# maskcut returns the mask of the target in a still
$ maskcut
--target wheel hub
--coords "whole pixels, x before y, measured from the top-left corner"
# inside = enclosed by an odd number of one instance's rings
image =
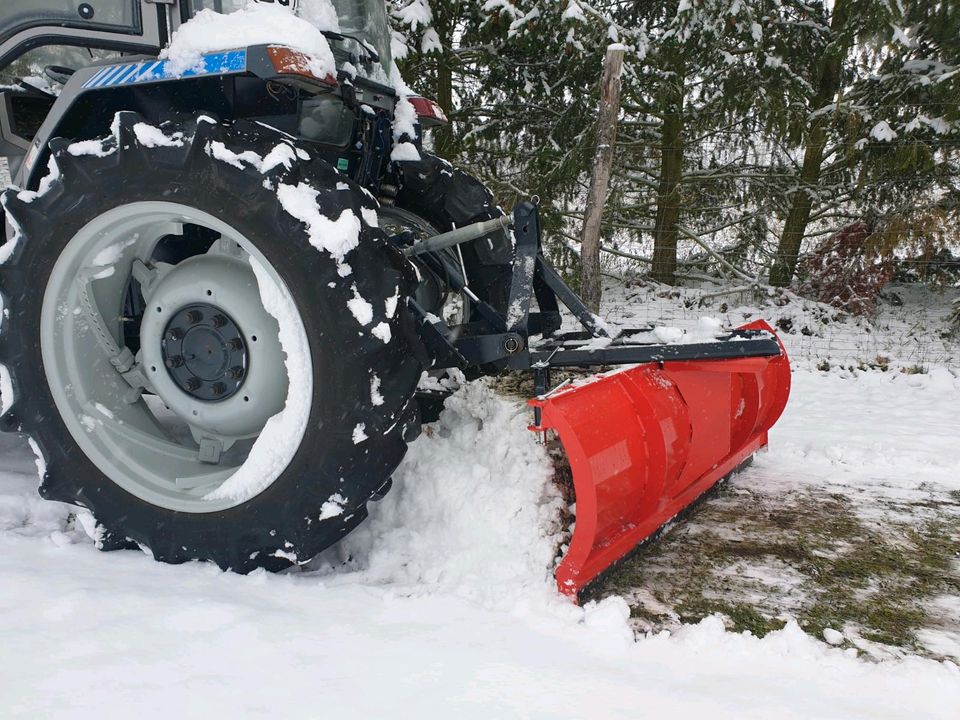
[[[284,353],[279,342],[277,321],[263,308],[255,276],[247,260],[214,252],[181,261],[150,286],[140,332],[141,360],[154,391],[171,411],[188,422],[195,435],[228,441],[256,436],[270,417],[283,409],[287,391]]]
[[[248,368],[248,356],[246,344],[237,325],[225,311],[210,303],[198,303],[183,307],[172,316],[166,325],[161,346],[161,356],[168,373],[178,387],[193,398],[213,402],[225,400],[236,394],[243,384]]]

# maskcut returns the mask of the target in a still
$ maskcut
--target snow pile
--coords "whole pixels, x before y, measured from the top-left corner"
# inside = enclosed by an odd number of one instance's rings
[[[897,138],[897,134],[886,121],[880,121],[870,130],[870,136],[875,139],[882,142],[890,142]]]
[[[73,156],[77,157],[84,156],[105,157],[116,152],[116,145],[111,145],[100,139],[92,139],[88,140],[78,141],[68,145],[67,151]]]
[[[18,248],[23,236],[22,229],[8,209],[8,195],[5,193],[0,196],[0,204],[5,212],[5,220],[13,232],[0,247],[0,265],[6,264],[14,255]],[[60,177],[60,170],[53,155],[48,158],[48,172],[41,180],[37,191],[20,190],[17,194],[17,198],[26,203],[30,203],[50,190]]]
[[[169,46],[161,52],[160,57],[169,61],[169,69],[176,74],[202,67],[202,54],[262,44],[279,44],[304,53],[308,60],[310,72],[319,78],[336,74],[336,64],[330,47],[322,33],[322,29],[337,31],[335,10],[321,7],[330,3],[325,0],[312,0],[308,5],[309,11],[300,11],[307,19],[298,17],[285,7],[278,4],[251,3],[247,7],[226,15],[210,10],[202,10],[175,32]]]
[[[655,326],[651,333],[658,342],[668,344],[690,344],[714,341],[719,336],[723,334],[723,324],[721,320],[707,316],[702,316],[697,319],[696,327],[688,330],[670,326]]]
[[[397,101],[394,109],[393,126],[393,148],[391,154],[391,160],[396,162],[411,161],[417,161],[421,159],[419,151],[412,141],[416,138],[416,125],[419,121],[417,112],[409,98],[418,94],[404,82],[396,63],[391,65],[391,74],[389,79],[397,94]]]
[[[360,325],[365,326],[370,324],[373,320],[373,306],[361,296],[355,283],[350,287],[353,294],[351,299],[347,301],[347,306],[351,313]]]
[[[420,153],[414,144],[410,142],[400,142],[395,145],[391,152],[390,159],[395,162],[421,161]],[[404,98],[400,101],[409,103]]]
[[[371,330],[371,334],[381,340],[384,344],[388,344],[391,340],[392,334],[390,327],[386,322],[380,322]]]
[[[448,592],[492,606],[515,603],[522,595],[555,597],[552,569],[560,539],[558,522],[561,500],[551,481],[552,469],[546,453],[527,429],[528,410],[495,394],[484,382],[467,384],[449,399],[439,421],[414,442],[394,478],[393,488],[382,502],[370,504],[370,518],[322,559],[324,563],[351,558],[348,568],[359,570],[359,578],[351,571],[339,581],[397,585],[414,594]]]
[[[770,447],[759,463],[782,467],[803,467],[806,477],[822,486],[855,488],[859,485],[876,489],[879,482],[892,483],[896,494],[903,494],[922,485],[938,484],[950,490],[960,491],[960,445],[957,441],[956,407],[960,404],[960,372],[937,366],[925,374],[866,372],[848,378],[834,373],[811,373],[794,371],[791,396],[783,417],[772,429]]]
[[[213,158],[226,163],[239,169],[244,169],[244,163],[251,166],[264,175],[281,166],[289,170],[299,153],[298,149],[287,143],[283,142],[278,143],[264,157],[252,150],[246,150],[239,153],[230,150],[222,141],[210,141],[204,150]],[[264,180],[264,187],[272,187],[269,180]],[[174,141],[166,144],[176,144]],[[177,139],[175,135],[173,140]]]
[[[419,161],[421,157],[415,145],[411,142],[416,136],[415,125],[418,121],[417,112],[408,97],[414,93],[401,82],[397,86],[398,97],[394,112],[393,131],[394,146],[391,152],[391,160],[396,162],[409,161]]]

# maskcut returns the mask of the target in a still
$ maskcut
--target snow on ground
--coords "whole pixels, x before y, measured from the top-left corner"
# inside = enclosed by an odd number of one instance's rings
[[[204,564],[160,565],[138,551],[99,553],[65,507],[36,497],[36,468],[30,448],[18,438],[0,435],[0,693],[5,718],[315,717],[600,718],[955,718],[960,702],[960,670],[955,663],[899,652],[878,653],[867,623],[829,626],[842,637],[799,623],[817,590],[809,586],[807,570],[772,553],[720,558],[717,573],[740,582],[770,614],[788,614],[761,638],[732,630],[725,608],[699,622],[649,623],[659,632],[643,633],[637,607],[674,612],[674,593],[691,584],[698,566],[697,537],[749,538],[754,517],[773,518],[765,499],[781,497],[782,544],[802,544],[806,505],[790,502],[805,495],[833,499],[823,513],[881,537],[886,527],[906,549],[911,525],[952,517],[939,536],[944,543],[958,541],[951,500],[960,489],[960,444],[957,440],[960,373],[955,366],[931,365],[925,375],[888,371],[820,372],[801,362],[790,405],[771,435],[771,449],[690,521],[665,537],[663,555],[650,555],[648,575],[634,576],[619,596],[579,609],[555,594],[549,573],[562,534],[547,454],[526,429],[527,411],[518,401],[495,394],[483,383],[469,384],[450,400],[445,414],[414,443],[387,499],[371,507],[371,518],[344,542],[298,572],[236,576]],[[938,657],[955,657],[960,638],[959,558],[939,572],[947,581],[921,600],[925,619],[915,631],[916,647]],[[856,589],[867,600],[884,590],[889,577],[879,574]],[[839,534],[824,555],[839,557],[851,536]],[[912,601],[887,609],[915,617]],[[621,316],[643,309],[618,307]],[[672,565],[672,579],[658,571]]]
[[[393,491],[362,528],[309,572],[238,577],[205,565],[163,566],[138,552],[101,553],[68,521],[68,509],[36,498],[34,458],[22,443],[3,437],[0,494],[0,616],[2,634],[0,688],[8,717],[202,717],[212,713],[253,717],[347,716],[502,717],[694,717],[953,717],[960,702],[960,673],[954,665],[915,658],[871,664],[855,658],[856,650],[829,648],[792,624],[761,639],[725,631],[718,617],[636,641],[625,620],[626,604],[616,598],[582,611],[552,595],[547,570],[552,555],[554,502],[543,452],[524,429],[525,411],[476,384],[458,394],[441,422],[415,444]],[[788,488],[825,479],[842,486],[865,486],[880,467],[906,497],[924,482],[957,486],[960,449],[943,423],[960,392],[940,375],[920,384],[882,382],[874,374],[861,389],[838,377],[801,372],[793,405],[772,437],[773,451],[740,477]],[[872,402],[895,400],[895,410],[865,403],[834,433],[823,432],[822,415],[834,399],[848,399],[862,390]],[[955,614],[956,594],[938,600]],[[936,414],[919,421],[909,413],[937,409]]]
[[[827,630],[843,633],[838,643],[874,658],[901,657],[912,652],[960,661],[960,623],[955,610],[960,604],[960,455],[956,409],[960,400],[960,379],[941,367],[924,374],[869,372],[850,377],[807,370],[796,371],[790,405],[771,433],[770,449],[658,543],[625,564],[608,581],[603,591],[622,593],[634,609],[634,624],[645,629],[673,628],[719,611],[731,627],[761,634],[781,625],[786,612],[817,638]]]
[[[34,494],[35,470],[30,452],[12,438],[2,438],[5,470],[0,479],[0,617],[2,632],[0,688],[7,717],[161,717],[180,716],[305,717],[317,714],[353,717],[586,717],[849,718],[953,717],[960,702],[960,673],[955,666],[914,657],[876,664],[854,658],[855,650],[831,648],[790,625],[761,639],[725,631],[718,617],[665,634],[635,639],[625,622],[626,604],[616,598],[582,611],[553,596],[547,579],[553,502],[543,451],[524,430],[524,413],[478,384],[461,392],[436,428],[417,442],[392,494],[342,550],[355,558],[345,565],[325,557],[315,570],[278,576],[225,574],[208,565],[163,566],[139,552],[100,553],[67,522],[67,508],[40,501]],[[827,443],[802,421],[810,403],[802,401],[774,440],[785,463],[781,483],[797,472],[810,481],[809,457],[823,464],[834,447],[857,453],[873,447],[864,433]],[[907,402],[913,393],[944,391],[903,385]],[[808,373],[800,384],[816,391],[818,377]],[[948,474],[947,459],[935,466],[937,479]],[[927,449],[949,450],[943,437]],[[505,446],[490,450],[485,443],[500,440]]]

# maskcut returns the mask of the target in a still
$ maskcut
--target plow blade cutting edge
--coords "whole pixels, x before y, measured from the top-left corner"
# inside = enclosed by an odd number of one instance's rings
[[[568,386],[528,402],[541,410],[540,424],[530,428],[536,431],[555,430],[566,451],[572,471],[576,500],[575,526],[569,549],[555,572],[559,591],[575,598],[594,580],[718,482],[749,461],[754,453],[767,444],[767,433],[784,410],[790,390],[790,365],[781,343],[779,356],[673,361],[643,364],[606,374],[579,385]],[[768,324],[760,320],[741,328],[774,331]]]

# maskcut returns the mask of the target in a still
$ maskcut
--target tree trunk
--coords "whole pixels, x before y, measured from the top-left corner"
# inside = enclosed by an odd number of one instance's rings
[[[652,278],[660,282],[674,284],[677,265],[678,229],[681,206],[681,186],[684,158],[683,139],[682,90],[673,87],[670,92],[672,99],[662,125],[661,161],[657,208],[654,230],[654,243],[652,269]]]
[[[432,98],[442,109],[448,118],[452,118],[454,89],[454,68],[458,59],[454,51],[455,31],[460,5],[437,6],[434,2],[433,26],[440,40],[442,49],[434,55],[435,59],[435,85]],[[456,149],[452,124],[437,126],[432,130],[433,150],[437,155],[451,161],[455,159]]]
[[[437,77],[436,100],[448,118],[452,115],[453,103],[453,55],[446,45],[443,51],[439,54],[437,62]],[[434,149],[435,153],[441,157],[453,160],[454,145],[452,125],[442,125],[433,129]]]
[[[790,197],[790,206],[769,278],[771,285],[782,287],[789,285],[794,275],[801,245],[804,237],[813,205],[813,196],[818,188],[828,133],[829,118],[821,115],[812,121],[806,136],[806,146],[798,187]],[[843,62],[849,50],[851,40],[846,30],[849,19],[849,0],[836,0],[831,21],[831,32],[835,36],[821,58],[817,90],[810,107],[811,112],[821,109],[834,100],[842,85]]]
[[[602,215],[608,195],[610,178],[615,150],[624,50],[615,46],[608,49],[605,57],[601,82],[597,142],[590,188],[587,201],[582,231],[581,248],[582,277],[581,294],[587,306],[594,312],[599,312],[602,291],[600,271],[600,235]]]
[[[813,199],[811,193],[815,191],[820,175],[827,135],[824,120],[817,119],[809,132],[800,177],[799,187],[792,195],[790,208],[786,219],[773,265],[770,272],[770,285],[784,287],[790,284],[795,270],[801,245],[812,209]]]

